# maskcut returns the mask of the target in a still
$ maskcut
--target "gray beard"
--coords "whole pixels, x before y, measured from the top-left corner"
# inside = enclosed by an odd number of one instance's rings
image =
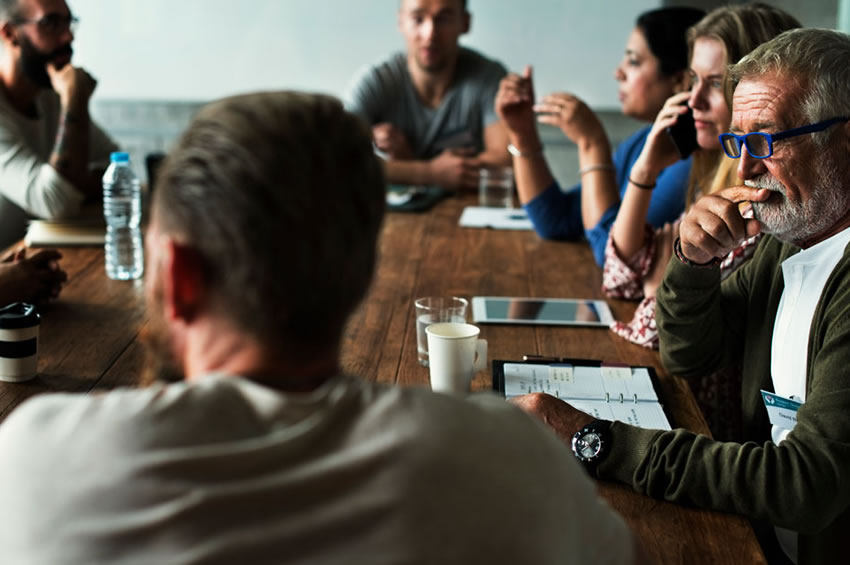
[[[850,206],[850,190],[841,184],[841,178],[837,165],[821,157],[819,166],[814,169],[819,172],[813,182],[812,196],[800,202],[792,203],[787,199],[785,186],[769,173],[744,182],[746,186],[757,188],[765,188],[781,196],[781,202],[751,202],[754,216],[762,225],[762,232],[771,234],[778,239],[798,246],[834,226],[840,219],[846,215]]]

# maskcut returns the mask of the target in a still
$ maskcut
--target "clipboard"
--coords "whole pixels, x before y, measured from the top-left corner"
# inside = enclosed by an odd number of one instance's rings
[[[657,394],[658,378],[654,368],[647,366],[606,363],[599,360],[575,358],[546,359],[520,361],[493,360],[492,364],[493,390],[508,398],[522,394],[537,392],[548,393],[597,418],[620,421],[643,428],[670,430],[672,427]]]

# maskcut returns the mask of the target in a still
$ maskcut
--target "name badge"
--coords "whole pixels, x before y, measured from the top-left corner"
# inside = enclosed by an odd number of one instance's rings
[[[761,390],[763,399],[771,424],[778,427],[789,431],[793,429],[797,422],[797,411],[803,403],[796,400],[778,395],[774,393]]]

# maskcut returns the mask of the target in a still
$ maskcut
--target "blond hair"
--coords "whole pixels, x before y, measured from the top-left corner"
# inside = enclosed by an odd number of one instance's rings
[[[726,6],[714,9],[688,31],[689,50],[692,58],[694,45],[697,39],[713,39],[719,41],[724,47],[727,64],[733,64],[761,44],[770,40],[785,31],[802,25],[795,17],[780,9],[760,3]],[[720,149],[700,149],[694,153],[685,206],[689,208],[699,194],[708,194],[739,182],[733,166],[723,165],[728,159]],[[732,105],[730,82],[726,71],[724,77],[726,103],[731,109]],[[704,184],[706,179],[713,179],[706,185]]]

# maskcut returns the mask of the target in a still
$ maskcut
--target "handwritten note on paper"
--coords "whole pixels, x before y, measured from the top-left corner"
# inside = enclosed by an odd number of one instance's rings
[[[540,365],[536,364],[504,364],[505,382],[505,398],[510,398],[521,395],[536,392],[543,392],[563,399],[574,384],[574,373],[572,365],[565,364]]]
[[[528,363],[505,363],[503,367],[506,398],[537,392],[547,393],[562,399],[579,409],[599,419],[617,420],[643,428],[667,430],[671,429],[654,389],[649,371],[643,367],[555,364],[548,365]]]
[[[574,407],[598,419],[615,420],[631,425],[647,429],[672,430],[660,404],[644,402],[602,402],[590,400],[570,400],[566,401]]]

